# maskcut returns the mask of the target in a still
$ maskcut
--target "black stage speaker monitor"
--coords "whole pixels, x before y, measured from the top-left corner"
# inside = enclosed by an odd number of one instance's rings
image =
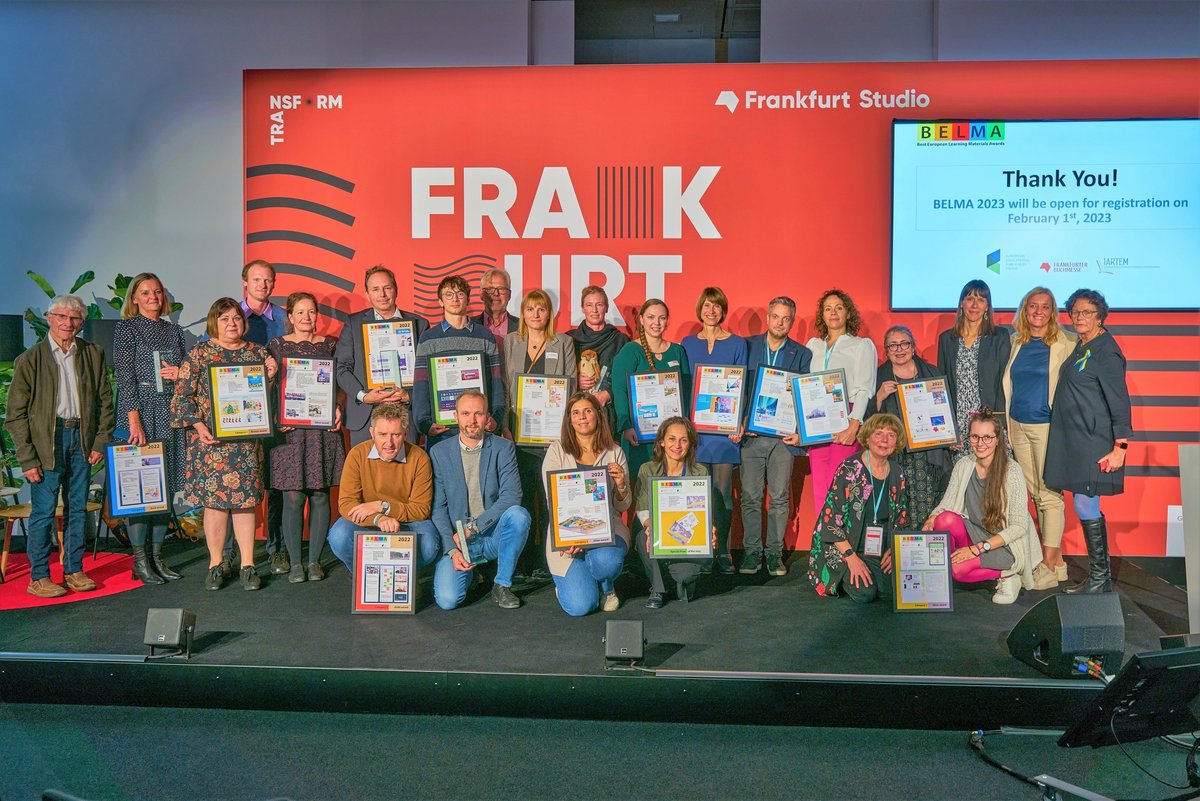
[[[643,622],[634,620],[608,620],[606,624],[604,642],[606,659],[633,661],[643,658],[644,650]]]
[[[190,639],[195,629],[196,615],[182,609],[150,608],[148,612],[144,640],[145,644],[154,648],[183,648],[190,645]]]
[[[1028,611],[1009,634],[1007,644],[1012,656],[1054,678],[1086,677],[1088,673],[1079,671],[1075,662],[1076,657],[1092,658],[1106,673],[1114,673],[1120,669],[1124,655],[1124,622],[1119,597],[1115,592],[1069,595],[1059,594],[1045,599]]]

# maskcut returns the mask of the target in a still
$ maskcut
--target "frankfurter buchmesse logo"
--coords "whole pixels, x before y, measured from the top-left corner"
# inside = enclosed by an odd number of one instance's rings
[[[922,142],[979,141],[1005,141],[1005,123],[998,121],[931,121],[916,124],[917,140]]]
[[[723,106],[727,108],[731,114],[736,110],[739,104],[739,97],[735,92],[728,90],[724,90],[719,93],[714,105]]]
[[[1001,255],[1000,249],[986,255],[986,268],[991,271],[997,274],[1001,273],[1000,261]]]

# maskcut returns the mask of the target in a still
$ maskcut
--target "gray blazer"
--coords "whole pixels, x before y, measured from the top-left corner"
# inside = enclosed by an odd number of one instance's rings
[[[516,376],[525,372],[524,365],[527,352],[527,338],[521,338],[515,330],[506,336],[503,344],[502,363],[508,409],[509,413],[513,413],[515,401],[514,388]],[[549,375],[565,375],[577,380],[578,369],[573,338],[564,333],[558,333],[552,342],[547,343],[544,356],[545,368],[538,374]]]
[[[361,431],[367,425],[373,406],[358,400],[358,392],[366,390],[366,369],[363,363],[364,353],[363,324],[376,321],[374,309],[370,308],[350,315],[336,344],[335,354],[338,385],[346,394],[345,425],[351,432]],[[429,326],[428,320],[413,313],[398,309],[396,319],[413,321],[417,343]]]

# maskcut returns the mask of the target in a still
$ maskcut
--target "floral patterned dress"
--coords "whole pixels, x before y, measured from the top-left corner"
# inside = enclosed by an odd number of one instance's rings
[[[280,490],[322,490],[338,484],[345,459],[345,448],[341,430],[294,429],[282,435],[270,452],[270,488]],[[291,342],[279,336],[269,341],[268,348],[282,368],[284,358],[333,359],[336,340],[328,338],[321,342]]]
[[[838,544],[863,529],[873,485],[870,472],[860,455],[855,455],[842,462],[835,471],[832,484],[813,533],[808,574],[809,581],[820,596],[836,596],[848,571]],[[904,530],[909,523],[907,481],[902,469],[894,461],[888,481],[887,501],[890,509],[884,533],[885,543],[890,542],[892,530]]]
[[[957,394],[955,398],[955,419],[958,431],[960,449],[955,459],[961,458],[970,451],[967,445],[971,416],[980,410],[981,403],[979,361],[981,337],[977,337],[969,349],[960,340],[954,367],[956,376]]]
[[[264,495],[263,449],[259,439],[240,440],[204,446],[192,426],[197,422],[203,422],[211,427],[212,413],[209,372],[210,365],[246,362],[264,362],[270,354],[262,345],[246,342],[241,349],[227,350],[212,339],[196,344],[182,363],[171,402],[172,426],[187,429],[183,484],[184,503],[216,509],[248,509],[256,507]]]

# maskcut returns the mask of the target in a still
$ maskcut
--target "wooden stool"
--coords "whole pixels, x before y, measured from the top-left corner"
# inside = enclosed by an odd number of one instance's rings
[[[4,523],[4,534],[2,550],[0,550],[0,584],[4,581],[10,552],[13,523],[19,523],[26,540],[28,536],[26,522],[32,511],[31,504],[18,504],[12,506],[0,507],[0,518]],[[63,508],[60,503],[56,511],[57,539],[61,565],[65,562],[65,552],[63,546]],[[99,527],[105,524],[100,520],[94,539],[93,558],[97,557],[100,535]],[[87,502],[86,507],[86,515],[100,510],[101,504],[96,502]]]

